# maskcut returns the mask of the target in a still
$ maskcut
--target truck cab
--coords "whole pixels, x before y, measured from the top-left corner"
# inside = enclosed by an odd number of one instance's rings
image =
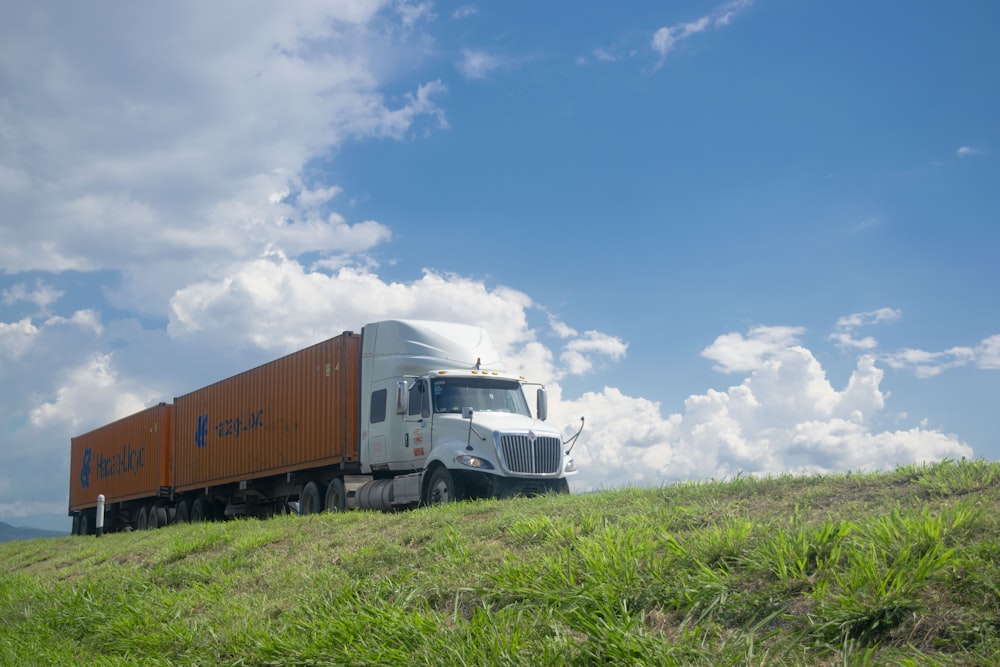
[[[528,384],[523,377],[508,374],[490,337],[479,326],[412,320],[390,320],[367,325],[362,329],[360,455],[361,473],[373,475],[373,487],[359,492],[359,505],[378,509],[417,502],[446,502],[454,499],[568,491],[568,477],[577,472],[572,458],[565,452],[561,432],[545,423],[547,409],[545,388],[537,384],[534,416],[523,391]]]

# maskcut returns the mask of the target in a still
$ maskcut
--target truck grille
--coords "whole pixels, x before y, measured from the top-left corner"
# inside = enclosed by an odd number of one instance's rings
[[[528,474],[553,474],[558,472],[561,460],[561,439],[553,437],[538,437],[531,440],[528,435],[502,435],[500,439],[502,456],[508,470],[513,473]]]

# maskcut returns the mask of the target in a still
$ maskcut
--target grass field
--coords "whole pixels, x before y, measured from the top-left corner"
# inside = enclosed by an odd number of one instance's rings
[[[755,478],[440,506],[393,514],[362,512],[174,526],[147,532],[0,543],[0,665],[992,665],[1000,658],[1000,463],[965,461],[902,468],[882,474]]]

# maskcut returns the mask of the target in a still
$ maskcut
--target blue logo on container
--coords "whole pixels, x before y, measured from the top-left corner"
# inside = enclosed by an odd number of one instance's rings
[[[197,448],[202,448],[207,446],[208,420],[208,414],[205,414],[198,417],[198,422],[197,429],[194,435],[195,443]]]
[[[92,448],[86,448],[83,453],[82,461],[82,465],[79,478],[80,478],[80,483],[82,488],[89,488],[90,484],[89,478],[91,470]]]

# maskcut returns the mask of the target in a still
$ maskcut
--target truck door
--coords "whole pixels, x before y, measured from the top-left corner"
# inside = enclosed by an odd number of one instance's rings
[[[404,439],[400,453],[399,461],[404,467],[418,469],[423,467],[423,463],[430,451],[431,447],[429,422],[430,418],[430,396],[425,379],[417,379],[409,390],[407,410],[407,414],[403,416],[404,426]]]

